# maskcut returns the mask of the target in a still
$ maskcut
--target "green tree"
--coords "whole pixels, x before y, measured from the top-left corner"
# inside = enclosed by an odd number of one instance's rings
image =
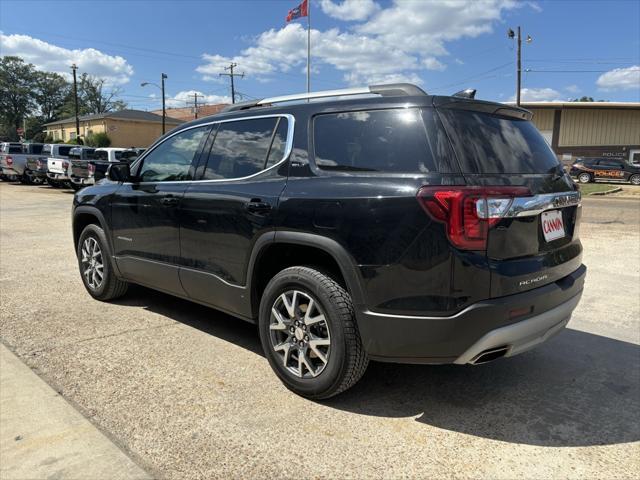
[[[67,100],[71,89],[69,83],[61,75],[51,72],[35,72],[35,92],[34,90],[35,101],[38,107],[43,123],[51,122],[58,119]]]
[[[0,61],[0,121],[4,126],[6,133],[11,140],[18,140],[17,129],[22,127],[23,119],[33,110],[35,103],[33,94],[35,82],[35,69],[33,65],[25,63],[21,58],[13,56],[4,56]]]
[[[113,89],[108,92],[105,91],[104,85],[105,80],[97,78],[84,73],[81,77],[79,83],[79,95],[80,103],[84,106],[88,113],[97,114],[121,110],[126,108],[126,103],[117,98],[121,93],[121,89]]]

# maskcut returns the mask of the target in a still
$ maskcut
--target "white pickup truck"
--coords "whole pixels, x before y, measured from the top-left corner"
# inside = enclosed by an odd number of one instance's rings
[[[60,144],[46,144],[42,151],[42,155],[47,157],[47,181],[50,186],[57,187],[63,186],[69,184],[68,168],[69,170],[70,162],[68,156],[71,149],[75,147],[74,145]]]

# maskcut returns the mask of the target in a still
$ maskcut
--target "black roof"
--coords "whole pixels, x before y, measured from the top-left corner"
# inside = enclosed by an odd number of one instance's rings
[[[139,110],[126,109],[122,110],[99,114],[83,115],[79,117],[79,121],[85,121],[103,119],[107,118],[123,120],[134,120],[155,122],[162,123],[162,116],[150,112]],[[75,122],[75,117],[69,117],[57,121],[46,123],[45,126],[55,125],[67,123]],[[166,123],[174,124],[176,125],[182,123],[182,121],[171,117],[166,117]]]

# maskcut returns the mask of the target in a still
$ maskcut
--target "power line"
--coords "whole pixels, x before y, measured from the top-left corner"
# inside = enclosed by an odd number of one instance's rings
[[[430,91],[434,91],[467,83],[468,81],[473,80],[479,77],[483,77],[485,75],[512,65],[514,62],[510,60],[509,62],[492,68],[483,72],[475,74],[464,79],[458,82],[442,85],[432,88],[427,89]]]

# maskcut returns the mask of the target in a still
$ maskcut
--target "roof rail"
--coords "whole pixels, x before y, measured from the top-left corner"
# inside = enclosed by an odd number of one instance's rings
[[[406,83],[374,85],[366,87],[362,87],[312,92],[266,98],[259,100],[244,102],[229,106],[222,110],[222,112],[227,112],[236,111],[261,106],[293,101],[342,96],[346,96],[375,94],[383,96],[414,96],[427,95],[425,91],[415,85]]]

